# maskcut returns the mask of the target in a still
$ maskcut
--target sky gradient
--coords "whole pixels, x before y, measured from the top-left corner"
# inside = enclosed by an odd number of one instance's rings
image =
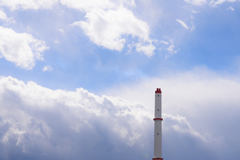
[[[240,49],[239,41],[240,33],[240,3],[236,0],[181,0],[177,1],[151,0],[50,0],[0,0],[0,159],[6,160],[13,159],[63,159],[78,159],[87,160],[96,159],[126,160],[135,159],[142,160],[151,159],[153,155],[153,125],[154,91],[158,88],[162,88],[163,132],[163,158],[167,160],[183,159],[209,160],[240,159],[239,123],[240,119]]]

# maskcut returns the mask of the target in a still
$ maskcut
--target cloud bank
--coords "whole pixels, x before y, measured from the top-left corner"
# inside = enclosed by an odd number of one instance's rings
[[[151,116],[144,106],[138,104],[132,103],[117,97],[97,96],[81,88],[77,89],[75,92],[71,92],[60,90],[51,90],[40,86],[33,82],[25,83],[11,77],[2,77],[0,80],[0,127],[1,131],[0,136],[0,159],[13,159],[17,157],[20,159],[24,159],[28,158],[33,159],[95,159],[99,157],[104,157],[107,159],[126,159],[127,157],[138,158],[145,157],[138,152],[149,146],[152,142],[148,140],[149,131],[152,129],[152,123]]]
[[[213,81],[206,81],[187,74],[184,77],[165,80],[152,80],[151,83],[140,83],[128,88],[118,89],[119,94],[124,92],[130,101],[117,97],[104,96],[99,97],[79,87],[76,91],[53,90],[40,86],[31,81],[26,84],[23,82],[11,77],[2,77],[0,80],[0,127],[1,131],[0,136],[0,153],[1,159],[13,159],[17,157],[24,159],[28,158],[33,159],[67,159],[94,159],[100,157],[107,159],[129,159],[136,158],[140,159],[151,158],[153,150],[153,98],[155,86],[162,86],[163,94],[163,138],[163,151],[165,158],[172,159],[177,157],[186,158],[193,158],[198,155],[197,159],[225,159],[231,151],[232,147],[239,147],[238,140],[233,140],[239,136],[240,131],[237,126],[225,125],[239,119],[239,102],[238,93],[240,84],[234,81],[213,79]],[[193,152],[186,156],[181,154],[191,150]],[[228,96],[232,88],[235,88],[235,92]],[[237,153],[233,152],[232,157],[236,156]],[[191,76],[187,79],[186,80],[186,76]],[[226,86],[222,89],[220,86]],[[170,151],[175,154],[169,154]],[[225,113],[227,108],[228,114]],[[135,95],[135,103],[133,96]],[[141,105],[146,103],[149,105]],[[221,155],[225,150],[225,154]],[[223,158],[219,158],[220,154]]]

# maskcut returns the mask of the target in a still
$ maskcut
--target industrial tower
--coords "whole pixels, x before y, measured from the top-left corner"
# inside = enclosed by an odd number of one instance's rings
[[[162,117],[162,113],[161,98],[161,89],[159,88],[157,88],[155,92],[155,118],[153,119],[154,121],[154,158],[151,159],[154,160],[163,160],[162,155],[162,121],[163,121]]]

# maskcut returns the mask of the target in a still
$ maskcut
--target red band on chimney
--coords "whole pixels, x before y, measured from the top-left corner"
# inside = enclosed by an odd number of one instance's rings
[[[155,118],[152,120],[156,121],[154,120],[161,120],[162,121],[164,119],[160,118]]]
[[[163,160],[163,158],[152,158],[152,160]]]

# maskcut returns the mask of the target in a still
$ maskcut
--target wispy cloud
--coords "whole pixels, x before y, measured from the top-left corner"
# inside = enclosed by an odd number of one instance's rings
[[[185,2],[195,5],[200,5],[198,6],[203,5],[207,3],[207,0],[185,0]]]
[[[174,54],[177,53],[177,50],[175,50],[175,46],[176,45],[172,44],[166,49],[170,54]]]
[[[186,24],[186,23],[179,19],[176,19],[176,21],[180,23],[185,29],[189,29],[189,28]]]
[[[234,11],[234,8],[230,6],[228,9],[229,10]]]
[[[0,20],[4,20],[4,21],[8,19],[6,13],[5,15],[5,11],[4,13],[0,8]]]
[[[200,11],[192,10],[192,13],[197,14],[198,13],[202,13]]]
[[[150,43],[151,44],[147,44],[137,43],[136,46],[136,50],[139,52],[143,52],[146,56],[151,57],[153,54],[154,56],[154,50],[157,48],[155,46]]]
[[[5,12],[3,12],[5,11],[0,8],[0,20],[4,22],[7,22],[8,24],[11,23],[15,23],[15,22],[14,18],[10,17],[9,18]]]
[[[173,54],[177,53],[177,49],[176,51],[174,43],[172,39],[170,39],[169,43],[170,41],[170,45],[165,49],[169,52],[167,53]]]
[[[52,6],[58,2],[58,0],[37,0],[39,1],[31,0],[26,1],[12,0],[1,0],[1,1],[0,5],[8,7],[12,10],[21,9],[34,9],[36,10],[41,8],[48,9],[52,7]]]
[[[162,43],[166,45],[170,44],[169,43],[169,42],[161,40],[160,43]]]
[[[49,71],[47,72],[53,71],[53,69],[51,65],[49,65],[45,66],[42,70],[44,72]]]
[[[210,5],[216,6],[226,2],[231,2],[232,3],[237,1],[235,0],[211,0]]]
[[[62,29],[57,30],[62,33],[64,33],[64,30]]]
[[[81,0],[77,1],[73,0],[60,0],[61,4],[62,4],[70,8],[73,8],[79,10],[83,12],[89,12],[95,10],[101,9],[106,10],[104,9],[109,9],[115,6],[115,4],[110,0],[103,0],[99,1],[93,0],[87,0],[89,1]]]

